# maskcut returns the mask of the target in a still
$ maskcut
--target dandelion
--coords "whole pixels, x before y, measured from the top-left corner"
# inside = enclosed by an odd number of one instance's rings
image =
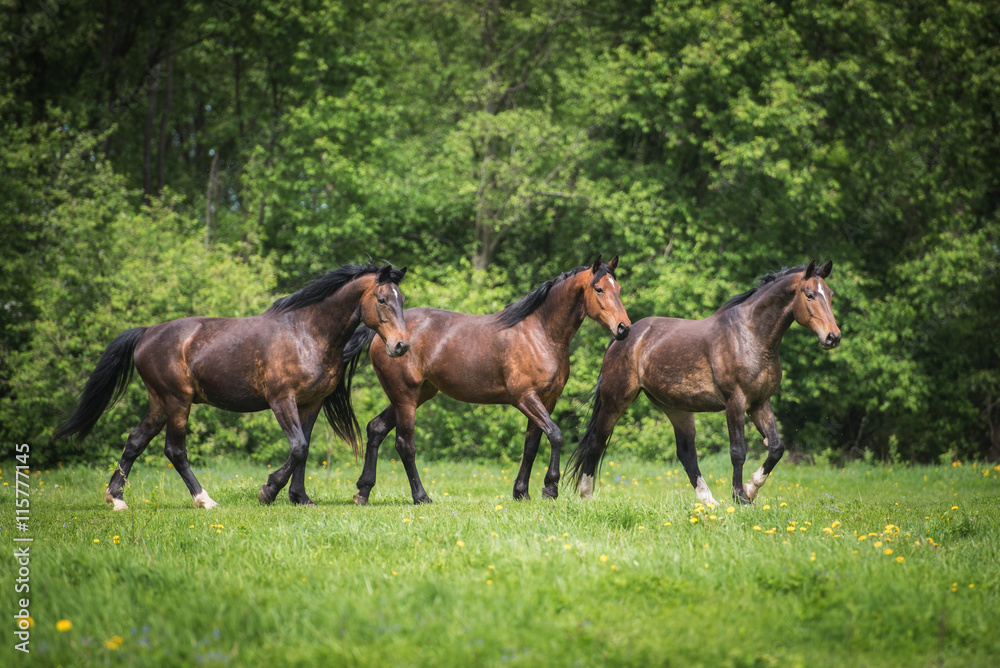
[[[61,632],[69,631],[72,627],[72,623],[69,620],[61,619],[56,624],[56,629]]]
[[[491,532],[492,537],[498,537],[499,535],[498,533],[494,531],[495,532]]]
[[[867,540],[868,536],[866,535],[862,535],[858,537],[858,540],[861,541]]]
[[[952,505],[951,510],[957,510],[960,508],[957,506],[953,506]]]
[[[691,524],[695,524],[699,521],[697,517],[692,516],[689,521],[690,521]]]
[[[402,522],[406,523],[410,522],[410,518],[403,518]]]
[[[783,502],[779,504],[779,507],[786,507],[787,505],[787,503],[785,502]]]
[[[487,579],[486,583],[487,585],[491,585],[493,584],[493,580],[491,579]]]
[[[772,507],[768,504],[764,504],[762,508],[764,510],[770,510],[771,508]]]
[[[812,551],[810,559],[811,562],[815,562],[816,560],[816,553]]]
[[[100,542],[100,539],[96,538],[93,541],[95,544]]]
[[[565,550],[569,550],[572,549],[572,545],[570,544],[564,544],[564,548]]]
[[[111,638],[104,641],[104,645],[107,649],[116,651],[120,648],[123,643],[122,637],[116,635]]]
[[[611,570],[615,571],[619,569],[617,567],[616,565],[612,565],[611,568]]]
[[[600,554],[599,560],[602,562],[607,562],[609,558],[608,557],[606,554],[602,554],[601,556]]]
[[[114,544],[119,544],[120,542],[120,537],[119,535],[115,535],[114,534],[113,539]]]
[[[839,527],[841,524],[842,523],[838,520],[835,520],[835,521],[831,523],[831,527],[835,529]]]
[[[873,547],[876,548],[880,548],[882,545],[882,541],[876,541],[873,543]]]
[[[753,530],[757,531],[761,531],[762,529],[762,527],[758,525],[754,525]]]
[[[498,504],[495,506],[495,510],[499,511],[504,509],[502,504]]]
[[[884,555],[889,555],[893,554],[893,550],[890,548],[886,548],[883,552]]]
[[[456,543],[457,546],[460,547],[460,548],[465,546],[465,545],[464,541],[458,540]]]
[[[897,556],[894,560],[898,563],[903,563],[905,560],[903,556]]]

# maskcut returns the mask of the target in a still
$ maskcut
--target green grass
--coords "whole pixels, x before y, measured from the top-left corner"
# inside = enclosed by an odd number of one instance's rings
[[[413,507],[400,463],[383,461],[369,507],[351,503],[358,468],[352,463],[310,468],[306,487],[319,507],[291,507],[284,493],[272,507],[259,507],[255,495],[267,469],[246,462],[218,461],[195,470],[220,509],[195,510],[180,479],[161,457],[138,462],[125,495],[133,510],[113,514],[101,499],[108,471],[76,467],[37,472],[30,479],[32,663],[40,665],[104,665],[555,666],[634,665],[739,666],[989,666],[1000,661],[1000,471],[982,466],[818,468],[781,463],[752,508],[700,508],[678,464],[606,462],[594,501],[580,501],[565,484],[560,500],[515,503],[509,497],[516,466],[497,463],[428,463],[422,475],[434,505]],[[12,564],[14,473],[10,462],[0,474],[5,564]],[[4,576],[0,599],[8,627],[1,656],[13,656],[14,578]],[[717,498],[725,496],[730,468],[726,457],[708,457],[702,467]],[[545,463],[539,462],[531,490],[539,495]],[[69,631],[57,631],[58,620],[72,622]]]

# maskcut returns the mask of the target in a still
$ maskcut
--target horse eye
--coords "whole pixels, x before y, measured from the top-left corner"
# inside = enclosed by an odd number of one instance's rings
[[[384,304],[386,303],[386,299],[382,297],[377,297],[377,300],[379,304]]]
[[[603,294],[604,292],[603,288],[597,287],[595,287],[595,292],[598,294]]]
[[[807,299],[810,300],[814,300],[816,295],[812,292],[808,292],[808,290],[805,294]]]

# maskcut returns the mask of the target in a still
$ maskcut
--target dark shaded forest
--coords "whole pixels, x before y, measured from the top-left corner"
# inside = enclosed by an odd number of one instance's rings
[[[794,326],[783,343],[784,382],[773,403],[783,437],[792,450],[823,462],[865,457],[895,462],[1000,458],[1000,6],[992,2],[764,2],[681,2],[460,0],[129,2],[122,0],[6,0],[0,3],[0,226],[0,430],[7,455],[15,442],[32,441],[35,462],[112,461],[145,407],[139,380],[85,442],[48,443],[109,341],[124,329],[190,315],[249,316],[327,270],[369,258],[411,268],[403,287],[409,305],[478,312],[492,312],[567,269],[619,254],[622,299],[633,320],[650,315],[703,318],[763,274],[814,259],[833,260],[834,309],[844,337],[840,348],[825,353],[805,329]],[[524,424],[515,409],[472,406],[436,399],[418,412],[419,457],[519,457]],[[191,420],[191,455],[242,453],[269,461],[287,450],[271,413],[241,416],[199,407]],[[570,445],[579,437],[608,336],[589,322],[575,339],[571,380],[554,415]],[[674,456],[670,423],[646,401],[637,401],[620,425],[611,449],[647,457]],[[362,424],[386,404],[370,368],[356,380],[355,404]],[[723,415],[699,420],[699,447],[712,450],[728,445]],[[315,438],[314,457],[327,457],[327,439]]]

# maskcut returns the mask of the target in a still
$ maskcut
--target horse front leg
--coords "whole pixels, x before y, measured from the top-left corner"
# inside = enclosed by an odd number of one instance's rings
[[[769,398],[764,403],[750,411],[750,416],[755,425],[765,439],[765,443],[768,448],[768,454],[763,464],[751,477],[750,481],[744,484],[743,488],[746,495],[750,500],[754,500],[769,475],[784,453],[784,447],[778,434],[774,414]]]
[[[294,470],[299,466],[304,466],[308,452],[308,442],[303,431],[295,398],[292,394],[271,402],[271,407],[289,443],[289,457],[281,467],[268,476],[267,482],[261,486],[258,495],[260,503],[267,505],[273,502],[281,490],[288,482]]]
[[[105,500],[115,511],[129,509],[123,497],[123,489],[135,459],[144,451],[151,440],[162,430],[166,423],[166,417],[158,404],[151,399],[150,411],[130,434],[123,450],[119,463],[110,480],[105,492]]]
[[[745,398],[740,394],[731,397],[726,406],[726,414],[730,443],[730,452],[733,469],[732,487],[734,500],[746,506],[752,502],[743,489],[743,469],[746,458],[745,427]]]
[[[304,487],[305,471],[308,461],[307,457],[313,427],[320,411],[322,404],[318,404],[313,408],[299,410],[299,417],[306,446],[306,456],[302,461],[292,472],[289,487],[289,500],[294,504],[312,506],[316,505],[307,494]]]
[[[219,506],[201,486],[192,471],[188,460],[186,448],[186,436],[189,413],[191,404],[189,396],[181,399],[170,398],[165,401],[166,421],[166,431],[165,454],[189,489],[195,507],[209,509]]]
[[[513,496],[516,500],[530,498],[528,491],[531,471],[540,442],[541,433],[545,434],[550,443],[551,453],[549,468],[546,474],[543,496],[555,499],[558,495],[558,482],[560,477],[559,462],[563,439],[561,431],[551,418],[549,408],[532,392],[516,406],[530,421],[526,436],[525,447],[518,475],[515,480]]]
[[[366,505],[372,489],[376,482],[377,462],[379,447],[387,436],[396,427],[395,412],[391,405],[369,422],[366,428],[367,438],[363,470],[356,484],[358,491],[353,498],[354,502],[359,505]]]

